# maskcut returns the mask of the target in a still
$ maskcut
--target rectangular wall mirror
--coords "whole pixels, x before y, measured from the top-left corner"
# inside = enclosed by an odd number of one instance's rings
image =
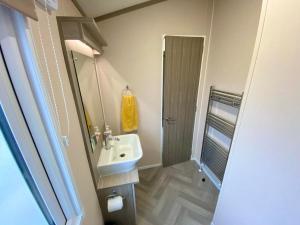
[[[105,125],[105,119],[104,110],[102,102],[101,89],[98,75],[96,72],[96,66],[93,58],[74,51],[71,51],[72,58],[79,86],[81,97],[83,105],[86,122],[88,128],[91,144],[93,151],[97,148],[101,148],[101,136],[100,131],[102,131]]]

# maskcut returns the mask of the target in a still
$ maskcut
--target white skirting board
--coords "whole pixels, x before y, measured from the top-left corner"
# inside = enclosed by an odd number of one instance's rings
[[[206,165],[201,163],[200,167],[205,174],[215,186],[219,191],[221,187],[221,183],[220,181],[215,175]]]
[[[196,163],[199,167],[200,168],[201,168],[200,163],[200,161],[194,157],[191,157],[191,160],[196,162]]]
[[[219,191],[221,187],[221,183],[220,181],[215,175],[205,164],[201,163],[200,162],[200,161],[194,158],[190,159],[193,160],[196,162],[200,169],[199,168],[199,172],[203,172],[210,180],[215,186]]]
[[[138,167],[138,170],[143,170],[157,167],[162,166],[162,164],[160,163],[156,164],[154,164],[143,166]]]

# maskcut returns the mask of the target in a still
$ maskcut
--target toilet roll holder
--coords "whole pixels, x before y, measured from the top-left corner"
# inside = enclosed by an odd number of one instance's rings
[[[111,198],[118,197],[116,196],[121,196],[123,200],[125,200],[125,196],[119,194],[115,191],[113,191],[113,193],[107,196],[106,195],[106,200],[107,200]]]

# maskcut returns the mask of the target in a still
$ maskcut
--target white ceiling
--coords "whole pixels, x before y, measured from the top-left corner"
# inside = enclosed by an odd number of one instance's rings
[[[77,0],[78,3],[86,14],[90,17],[96,17],[102,15],[119,10],[125,8],[144,2],[149,1],[147,0]]]

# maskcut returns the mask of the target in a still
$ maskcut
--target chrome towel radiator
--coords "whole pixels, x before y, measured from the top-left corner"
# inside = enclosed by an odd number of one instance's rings
[[[243,95],[217,90],[211,85],[210,91],[206,119],[203,141],[201,156],[200,163],[201,161],[201,168],[203,171],[210,179],[215,185],[219,189],[221,186],[226,166],[231,145],[235,129],[236,124],[229,121],[219,116],[212,113],[212,106],[214,102],[218,102],[229,106],[237,109],[237,117],[240,108]],[[215,129],[230,139],[229,149],[227,149],[221,145],[210,136],[208,131],[210,127]]]

